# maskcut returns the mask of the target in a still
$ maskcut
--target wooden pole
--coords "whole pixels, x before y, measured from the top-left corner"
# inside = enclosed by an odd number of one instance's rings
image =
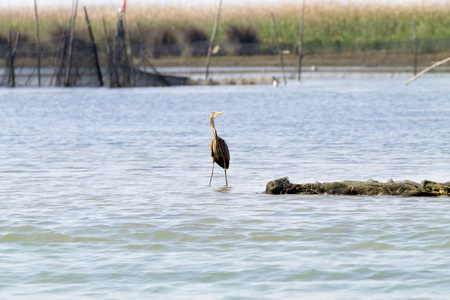
[[[77,14],[78,0],[76,0],[75,3],[75,8],[71,24],[70,40],[69,45],[69,54],[68,54],[66,70],[64,86],[68,87],[70,84],[69,80],[70,80],[71,63],[73,54],[74,39],[75,29],[75,23]]]
[[[99,86],[101,87],[104,85],[101,71],[99,62],[97,49],[94,37],[92,31],[90,22],[87,11],[86,6],[84,6],[84,8],[85,16],[88,27],[89,35],[91,40],[93,52],[94,52],[94,61],[97,72],[98,82]]]
[[[119,64],[119,67],[121,71],[121,81],[120,85],[125,87],[131,85],[131,71],[127,48],[126,35],[124,23],[124,14],[119,12],[118,17],[116,30],[117,30],[116,34],[115,47],[114,51],[115,53],[115,63]]]
[[[414,55],[414,70],[413,75],[415,75],[417,74],[417,70],[418,52],[418,46],[416,30],[416,23],[417,22],[413,21],[413,40],[414,46],[413,44],[414,50],[413,49]]]
[[[18,44],[20,37],[20,33],[18,33],[17,32],[15,41],[13,46],[12,35],[12,34],[10,31],[8,36],[9,48],[9,65],[10,67],[9,71],[8,86],[10,87],[14,87],[16,86],[15,77],[15,69],[14,62],[17,51]]]
[[[144,70],[144,80],[146,87],[147,85],[147,78],[146,74],[147,70],[147,66],[145,58],[145,54],[143,38],[141,30],[140,24],[141,23],[137,22],[137,27],[139,38],[139,61],[137,74],[138,78],[141,74],[139,69],[143,64]]]
[[[15,58],[17,51],[19,41],[20,37],[20,33],[17,33],[16,35],[16,39],[14,44],[13,53],[13,58]]]
[[[216,33],[219,22],[220,15],[222,3],[222,0],[220,0],[216,15],[215,23],[214,26],[210,41],[208,50],[206,66],[205,79],[207,81],[208,81],[209,75],[209,69],[211,58],[212,51]]]
[[[56,78],[55,82],[55,86],[60,86],[61,84],[61,79],[64,67],[64,63],[66,56],[68,44],[68,38],[70,38],[70,34],[74,12],[75,4],[75,0],[72,0],[72,4],[70,16],[67,28],[65,32],[63,33],[60,45],[62,47],[58,47],[59,52],[57,56],[57,62],[55,70],[54,75]],[[53,79],[53,74],[52,77],[50,85],[52,85]]]
[[[123,41],[124,46],[127,59],[127,67],[129,68],[128,77],[129,84],[133,86],[136,86],[136,76],[133,63],[133,57],[131,41],[129,31],[127,27],[126,12],[126,0],[124,0],[122,10],[123,8],[123,12],[121,14],[123,22],[123,24],[122,22],[124,32]]]
[[[106,53],[107,55],[108,69],[110,80],[109,86],[112,87],[117,87],[119,86],[118,77],[117,71],[113,61],[112,53],[110,44],[109,44],[107,32],[106,25],[104,18],[102,17],[103,26],[105,39]]]
[[[284,64],[283,55],[282,53],[279,45],[277,31],[275,18],[273,12],[271,12],[273,26],[275,39],[278,53],[280,57],[280,60],[283,77],[285,85],[287,84],[287,82],[284,69]]]
[[[126,30],[126,34],[125,39],[126,37],[126,43],[127,47],[126,47],[128,54],[129,60],[130,78],[130,84],[132,84],[132,86],[136,86],[136,73],[134,68],[133,59],[132,46],[130,37],[129,30]]]
[[[8,65],[9,65],[8,84],[6,84],[10,87],[14,87],[15,85],[14,68],[13,49],[12,35],[11,30],[8,35],[9,52],[9,56]]]
[[[60,64],[61,56],[61,51],[62,45],[64,41],[64,34],[65,36],[64,32],[58,43],[58,45],[56,49],[58,50],[57,54],[55,56],[53,64],[55,67],[52,73],[52,74],[49,85],[52,86],[53,85],[53,81],[55,77],[57,78],[56,81],[57,82],[58,80],[57,76]],[[56,83],[55,83],[56,86],[58,84]]]
[[[38,10],[37,5],[37,0],[34,1],[35,7],[35,12],[36,32],[36,46],[37,58],[38,78],[38,86],[41,86],[41,60],[40,45],[39,26]]]
[[[407,85],[418,78],[426,73],[431,70],[441,65],[450,61],[450,57],[447,58],[436,63],[428,67],[411,78],[406,82],[405,81],[405,85]]]
[[[300,22],[299,44],[298,49],[298,78],[297,78],[300,82],[301,78],[301,73],[303,54],[303,42],[304,22],[304,17],[305,1],[303,0],[302,2],[302,6]]]

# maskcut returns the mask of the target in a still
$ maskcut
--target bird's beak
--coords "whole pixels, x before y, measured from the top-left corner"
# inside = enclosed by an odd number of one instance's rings
[[[214,118],[218,116],[219,115],[223,114],[225,112],[216,112],[218,113],[213,113],[212,117]]]

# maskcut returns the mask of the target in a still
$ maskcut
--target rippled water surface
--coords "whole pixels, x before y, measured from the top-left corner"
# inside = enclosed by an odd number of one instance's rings
[[[292,195],[270,196],[262,193],[268,181],[284,176],[297,183],[347,180],[420,180],[450,181],[450,93],[449,76],[427,76],[407,87],[403,86],[404,78],[347,79],[312,79],[275,88],[268,86],[238,86],[114,89],[0,89],[0,298],[5,299],[403,299],[448,299],[450,292],[450,198],[357,197]],[[227,111],[216,119],[218,134],[227,141],[231,154],[231,166],[228,172],[229,187],[225,187],[223,170],[216,166],[212,186],[208,186],[211,166],[209,143],[212,137],[208,115],[213,111]]]

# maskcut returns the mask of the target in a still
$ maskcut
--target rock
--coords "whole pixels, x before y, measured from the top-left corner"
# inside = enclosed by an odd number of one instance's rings
[[[441,183],[437,183],[432,181],[427,180],[423,180],[425,181],[422,181],[422,188],[426,191],[431,193],[435,193],[438,195],[450,195],[450,185]]]
[[[398,183],[407,184],[417,187],[420,187],[420,184],[416,182],[409,180],[405,180]]]
[[[286,177],[271,181],[266,184],[266,189],[265,193],[270,194],[280,194],[291,184],[287,176]]]

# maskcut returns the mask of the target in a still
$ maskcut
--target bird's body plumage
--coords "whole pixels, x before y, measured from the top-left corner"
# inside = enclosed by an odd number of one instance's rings
[[[210,146],[211,150],[211,155],[216,163],[221,167],[225,169],[229,169],[230,156],[227,144],[225,142],[222,138],[218,137],[216,142],[212,141]]]
[[[226,181],[226,185],[228,185],[227,182],[226,170],[229,168],[230,159],[230,155],[228,147],[225,141],[217,135],[217,132],[215,128],[214,122],[214,118],[224,112],[219,113],[212,113],[210,117],[211,124],[213,132],[213,139],[210,144],[211,155],[213,162],[212,171],[209,185],[212,179],[214,168],[214,162],[224,169]]]

